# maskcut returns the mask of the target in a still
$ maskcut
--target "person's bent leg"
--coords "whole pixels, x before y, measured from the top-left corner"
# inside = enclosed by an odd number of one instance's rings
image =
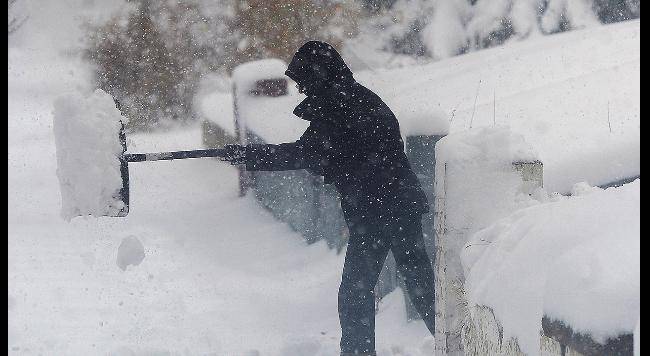
[[[421,224],[421,220],[419,217],[415,220],[406,222],[401,224],[395,231],[393,236],[391,249],[395,258],[398,270],[405,280],[407,291],[413,303],[432,335],[435,335],[435,303],[434,274],[430,259],[426,250]]]
[[[342,331],[341,344],[341,355],[375,355],[375,300],[374,289],[388,252],[390,242],[382,239],[380,234],[351,235],[348,243],[338,301],[340,323]]]

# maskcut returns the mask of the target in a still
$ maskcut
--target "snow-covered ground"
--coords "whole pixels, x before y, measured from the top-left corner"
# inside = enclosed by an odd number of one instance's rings
[[[343,257],[319,243],[307,246],[301,237],[273,218],[252,199],[237,197],[237,172],[231,166],[211,159],[131,164],[131,212],[127,218],[77,218],[68,223],[60,216],[61,200],[57,178],[52,112],[54,99],[67,91],[93,90],[86,66],[77,60],[74,52],[60,50],[74,32],[57,5],[40,4],[57,12],[41,12],[61,19],[62,27],[34,16],[28,25],[33,36],[8,50],[8,352],[14,354],[103,354],[322,355],[337,355],[339,332],[336,303]],[[640,21],[635,21],[538,39],[470,54],[419,67],[358,73],[358,79],[380,94],[396,112],[409,132],[428,130],[418,118],[449,119],[452,133],[479,126],[508,125],[531,144],[545,163],[545,183],[550,191],[565,191],[583,179],[595,185],[617,177],[640,173],[640,152]],[[379,355],[431,355],[433,343],[421,321],[407,323],[400,290],[383,299],[377,325]],[[131,152],[197,148],[201,144],[199,127],[188,127],[169,132],[129,137]],[[222,101],[200,101],[198,106],[214,114],[231,114],[230,97],[213,93]],[[585,210],[570,207],[580,201],[530,209],[549,215]],[[274,132],[272,122],[265,122],[270,135],[285,142],[300,132],[283,126]],[[624,206],[637,197],[638,184],[624,188]],[[558,317],[572,319],[556,305],[543,309]],[[485,231],[496,240],[507,231],[494,228]],[[586,201],[615,193],[594,193]]]
[[[60,216],[61,200],[57,178],[52,116],[54,98],[66,91],[90,88],[84,66],[68,56],[14,47],[9,52],[8,137],[8,350],[10,354],[79,355],[102,354],[127,355],[137,354],[286,355],[335,355],[338,351],[339,326],[336,302],[343,257],[328,249],[324,242],[307,246],[302,237],[274,219],[251,198],[237,198],[237,172],[232,166],[210,159],[131,164],[131,211],[127,218],[77,218],[68,223]],[[407,322],[401,291],[386,297],[378,317],[378,350],[380,355],[425,355],[433,347],[422,321]],[[200,148],[200,131],[197,126],[166,133],[130,136],[129,147],[131,152]],[[146,257],[139,262],[138,246],[142,245]]]

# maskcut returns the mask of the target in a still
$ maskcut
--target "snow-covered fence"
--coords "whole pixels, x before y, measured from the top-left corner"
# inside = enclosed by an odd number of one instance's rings
[[[634,215],[634,207],[626,203],[634,193],[634,187],[629,187],[621,201],[613,200],[605,193],[579,208],[579,200],[558,207],[538,202],[550,199],[542,190],[543,167],[522,137],[504,129],[484,129],[452,134],[441,141],[436,150],[437,159],[435,187],[436,259],[435,263],[436,293],[436,354],[443,355],[632,355],[633,345],[629,316],[634,316],[634,255],[623,262],[622,274],[609,284],[599,275],[589,276],[590,286],[599,285],[598,290],[581,291],[575,284],[581,281],[584,265],[596,265],[605,270],[613,269],[596,256],[585,262],[577,261],[573,249],[582,246],[578,255],[584,254],[585,244],[607,245],[607,236],[618,236],[617,240],[634,241]],[[596,323],[595,332],[576,332],[568,324],[547,316],[547,310],[537,305],[539,293],[546,293],[544,299],[553,312],[585,308],[582,303],[589,305],[608,305],[630,311],[626,313],[620,311],[600,318],[589,318],[588,325],[594,325],[593,320],[607,320],[604,326]],[[598,236],[599,229],[584,228],[595,219],[609,225],[621,224],[630,227],[626,230],[611,228]],[[625,286],[616,299],[606,302],[597,294],[614,286]],[[553,266],[555,272],[547,278],[542,265]],[[549,285],[552,292],[544,291],[540,284]],[[569,313],[568,319],[585,313]],[[578,195],[585,189],[599,190],[586,187],[576,190]],[[614,254],[625,254],[625,250],[615,250]],[[596,314],[608,313],[599,307]],[[584,209],[593,205],[596,210]],[[529,236],[525,242],[521,236]],[[560,278],[559,273],[569,276]]]

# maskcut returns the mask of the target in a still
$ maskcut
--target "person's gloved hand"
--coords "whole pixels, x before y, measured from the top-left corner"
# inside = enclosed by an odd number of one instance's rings
[[[246,147],[242,145],[234,144],[229,144],[224,146],[226,153],[222,159],[229,162],[233,165],[238,165],[246,163]]]

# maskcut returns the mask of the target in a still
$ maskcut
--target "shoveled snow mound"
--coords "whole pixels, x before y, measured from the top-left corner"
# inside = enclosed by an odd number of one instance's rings
[[[64,219],[69,220],[76,216],[85,215],[100,216],[117,214],[123,207],[123,203],[119,198],[119,191],[122,186],[119,157],[122,152],[122,147],[118,137],[122,121],[126,122],[126,118],[122,117],[111,96],[101,90],[97,90],[89,96],[78,93],[67,94],[60,97],[54,102],[53,123],[58,166],[57,171],[60,187],[62,202],[61,214]]]
[[[536,355],[539,348],[542,315],[565,322],[576,332],[589,334],[599,343],[623,333],[632,333],[637,324],[640,308],[640,179],[621,187],[602,190],[597,188],[587,189],[583,186],[577,187],[573,197],[556,197],[553,201],[523,209],[475,234],[462,252],[462,256],[466,279],[465,287],[471,303],[492,307],[503,326],[505,338],[515,336],[525,354]]]

